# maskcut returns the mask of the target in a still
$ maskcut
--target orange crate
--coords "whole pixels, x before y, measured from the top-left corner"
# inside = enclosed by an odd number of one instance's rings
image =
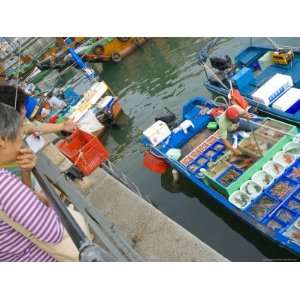
[[[98,138],[93,135],[78,129],[69,137],[64,140],[58,147],[63,154],[70,159],[79,170],[86,176],[90,174],[106,160],[108,159],[109,155],[107,150],[98,139]]]

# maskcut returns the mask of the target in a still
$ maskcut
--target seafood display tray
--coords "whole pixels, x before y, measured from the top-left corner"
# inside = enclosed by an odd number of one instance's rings
[[[222,173],[217,176],[219,177],[216,177],[216,181],[220,182],[224,186],[228,186],[233,182],[236,180],[242,175],[243,171],[233,165],[230,165],[229,167],[225,169]],[[234,180],[231,181],[226,184],[222,183],[222,180],[224,180],[225,176],[228,175],[229,172],[233,172],[232,171],[239,175],[235,177]]]
[[[275,180],[270,186],[265,189],[265,194],[281,202],[285,201],[286,200],[295,192],[297,188],[297,184],[291,180],[282,176],[278,177],[280,178],[275,179]]]
[[[284,175],[284,176],[288,178],[292,181],[298,184],[300,184],[300,159],[297,159],[292,165],[285,170]],[[295,170],[298,170],[299,176],[297,175],[297,171]]]
[[[195,174],[198,173],[201,168],[207,169],[208,167],[208,163],[216,161],[219,158],[224,155],[225,151],[225,147],[223,143],[221,141],[217,141],[202,152],[189,163],[187,167],[191,173]]]

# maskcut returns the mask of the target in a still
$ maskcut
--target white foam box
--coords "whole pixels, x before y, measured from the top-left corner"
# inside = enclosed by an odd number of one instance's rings
[[[278,99],[273,103],[272,107],[282,111],[286,111],[300,99],[300,89],[295,88],[291,88]]]
[[[171,134],[171,132],[167,124],[162,121],[157,121],[151,126],[143,132],[143,135],[149,139],[153,146],[157,146],[159,144]]]
[[[293,82],[291,76],[278,73],[277,73],[263,85],[257,90],[252,94],[252,98],[258,102],[267,105],[267,106],[286,91],[291,87],[293,86]]]

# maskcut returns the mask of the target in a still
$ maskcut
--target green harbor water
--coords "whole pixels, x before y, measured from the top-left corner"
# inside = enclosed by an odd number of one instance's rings
[[[196,54],[199,48],[207,42],[209,38],[153,38],[145,45],[118,64],[106,63],[101,77],[109,83],[114,92],[119,95],[124,110],[124,114],[119,121],[119,128],[110,128],[104,139],[112,155],[111,160],[133,181],[137,184],[143,194],[152,201],[157,208],[206,243],[231,260],[236,261],[291,260],[296,259],[294,255],[276,245],[251,228],[205,194],[182,176],[177,184],[173,184],[170,172],[162,176],[152,173],[143,167],[143,153],[144,149],[140,142],[142,131],[153,123],[155,117],[164,114],[164,107],[168,107],[180,119],[182,103],[190,98],[198,95],[211,96],[203,85],[205,74],[197,62]],[[214,49],[214,54],[219,55],[229,54],[232,56],[249,44],[249,38],[224,38],[220,44]],[[289,45],[300,46],[299,39],[286,38],[274,40]],[[254,43],[269,45],[267,41],[255,38]]]
[[[173,183],[171,172],[163,175],[154,174],[143,167],[143,156],[144,148],[140,142],[143,130],[153,124],[155,117],[162,115],[166,112],[165,107],[174,112],[179,120],[181,116],[181,109],[184,102],[192,97],[202,95],[207,97],[211,96],[202,83],[206,78],[204,71],[197,63],[197,53],[211,38],[152,38],[142,47],[137,50],[118,64],[112,63],[104,63],[100,78],[106,81],[121,100],[124,113],[118,121],[118,126],[110,128],[103,137],[103,141],[111,153],[111,159],[139,188],[145,197],[151,200],[153,205],[193,234],[229,259],[236,261],[296,260],[295,256],[260,234],[204,193],[181,175],[178,183]],[[76,83],[76,91],[81,94],[93,83],[85,79],[81,72],[72,68],[62,73],[53,70],[39,85],[42,90],[47,90],[57,86]],[[249,38],[223,38],[210,55],[222,55],[229,54],[233,57],[251,42]],[[300,38],[276,38],[275,41],[283,45],[300,46]],[[260,45],[271,46],[265,39],[255,38],[252,43]]]

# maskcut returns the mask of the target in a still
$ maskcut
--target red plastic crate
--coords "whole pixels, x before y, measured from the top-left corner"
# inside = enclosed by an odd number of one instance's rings
[[[71,136],[67,138],[61,143],[58,146],[61,152],[73,162],[76,167],[86,176],[90,174],[106,160],[107,160],[109,156],[109,152],[107,150],[98,139],[97,137],[93,135],[78,129]]]

